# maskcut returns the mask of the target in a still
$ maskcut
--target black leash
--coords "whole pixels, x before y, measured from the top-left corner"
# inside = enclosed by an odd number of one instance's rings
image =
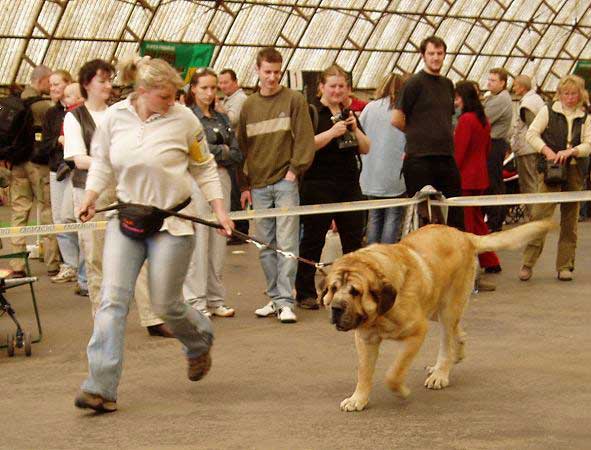
[[[244,242],[253,244],[259,249],[267,248],[281,255],[286,258],[295,259],[303,263],[314,267],[324,275],[327,275],[323,268],[332,265],[332,262],[325,263],[317,262],[295,255],[294,253],[285,251],[273,245],[259,240],[254,237],[232,228],[232,236],[240,239]],[[217,229],[224,229],[222,225],[216,222],[210,221],[201,218],[183,214],[170,210],[162,209],[157,207],[150,206],[156,211],[166,216],[172,216]],[[134,206],[146,206],[144,205],[129,203],[117,203],[106,207],[96,210],[97,213],[120,209],[123,205]]]

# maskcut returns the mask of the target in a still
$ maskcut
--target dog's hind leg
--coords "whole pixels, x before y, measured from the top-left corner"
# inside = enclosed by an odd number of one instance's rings
[[[407,398],[411,391],[404,383],[408,369],[414,357],[415,357],[423,343],[427,332],[427,322],[425,321],[417,327],[416,332],[412,335],[402,339],[402,348],[398,354],[393,364],[388,370],[386,377],[386,382],[390,389],[403,398]]]
[[[341,402],[340,409],[347,412],[363,410],[368,402],[372,386],[373,376],[381,342],[381,338],[377,335],[365,338],[361,336],[359,331],[355,330],[355,340],[358,358],[358,378],[356,388],[353,394]]]

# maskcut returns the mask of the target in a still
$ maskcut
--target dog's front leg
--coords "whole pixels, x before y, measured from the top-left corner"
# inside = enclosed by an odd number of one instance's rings
[[[362,411],[367,404],[371,390],[373,375],[381,341],[377,335],[365,337],[357,330],[355,332],[355,340],[358,358],[358,378],[356,388],[351,397],[347,398],[341,402],[340,407],[342,411]]]
[[[402,347],[391,367],[389,369],[386,376],[386,382],[390,389],[405,399],[410,393],[410,389],[404,383],[409,366],[423,344],[427,330],[426,322],[418,325],[417,329],[413,334],[402,339]]]

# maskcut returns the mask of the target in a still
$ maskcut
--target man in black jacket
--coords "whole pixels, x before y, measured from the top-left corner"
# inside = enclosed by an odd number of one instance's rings
[[[31,106],[33,117],[34,142],[30,148],[21,150],[19,154],[28,156],[23,160],[13,160],[12,175],[10,186],[10,195],[12,211],[11,226],[15,227],[27,225],[34,199],[41,210],[41,224],[52,224],[49,187],[49,155],[43,150],[42,141],[42,126],[46,112],[52,106],[51,102],[48,98],[35,101]],[[39,65],[33,71],[31,77],[31,84],[27,86],[21,95],[22,99],[46,96],[49,92],[49,78],[52,72],[47,66]],[[48,275],[53,276],[59,272],[60,256],[55,235],[44,236],[43,244],[44,258],[48,271]],[[13,274],[16,278],[25,276],[25,267],[23,259],[13,259],[11,263]],[[13,252],[21,252],[26,250],[26,241],[24,237],[11,238]]]

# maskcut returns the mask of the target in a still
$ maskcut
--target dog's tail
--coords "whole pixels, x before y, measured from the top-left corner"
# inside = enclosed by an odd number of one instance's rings
[[[517,249],[524,246],[532,240],[536,238],[541,237],[558,226],[550,220],[542,220],[528,223],[511,229],[506,231],[498,232],[487,235],[480,236],[468,233],[467,234],[470,240],[476,249],[477,253],[507,249]]]

